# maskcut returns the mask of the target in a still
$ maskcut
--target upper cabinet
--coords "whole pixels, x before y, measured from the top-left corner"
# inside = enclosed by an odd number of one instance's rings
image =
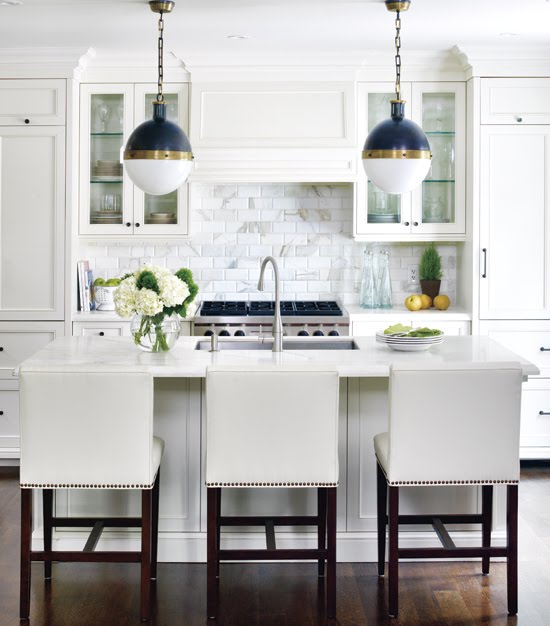
[[[257,82],[213,83],[193,83],[191,99],[192,113],[190,139],[196,154],[195,180],[270,180],[311,182],[322,181],[352,181],[355,173],[355,92],[353,82]]]
[[[464,238],[466,233],[465,212],[465,83],[404,83],[402,87],[402,98],[407,101],[405,114],[422,127],[428,137],[433,155],[431,168],[423,184],[411,193],[399,195],[386,194],[375,186],[361,171],[358,175],[357,195],[354,219],[354,235],[357,240],[396,241],[457,240]],[[390,116],[390,100],[395,98],[393,83],[361,83],[358,88],[359,136],[358,143],[362,146],[368,133],[378,123]]]
[[[136,126],[152,116],[152,102],[156,99],[157,85],[135,84],[113,85],[83,84],[81,88],[80,144],[81,148],[80,169],[80,211],[79,232],[83,235],[150,236],[189,235],[188,198],[188,186],[184,185],[176,191],[162,196],[153,196],[144,193],[132,184],[122,165],[122,152],[128,137]],[[173,85],[165,84],[164,89],[168,119],[179,124],[188,133],[188,86],[184,84]]]
[[[65,80],[4,80],[0,81],[0,126],[48,126],[65,125]]]
[[[550,78],[482,78],[481,83],[481,124],[509,124],[513,125],[524,124],[550,124]]]

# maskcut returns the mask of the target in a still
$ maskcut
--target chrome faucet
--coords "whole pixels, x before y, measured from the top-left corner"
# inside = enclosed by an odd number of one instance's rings
[[[264,271],[268,262],[271,262],[273,267],[275,282],[275,301],[274,320],[272,328],[273,330],[273,352],[283,352],[283,347],[282,342],[283,336],[282,323],[280,309],[280,287],[279,272],[277,264],[275,260],[272,256],[267,256],[262,262],[258,284],[258,291],[264,291]]]

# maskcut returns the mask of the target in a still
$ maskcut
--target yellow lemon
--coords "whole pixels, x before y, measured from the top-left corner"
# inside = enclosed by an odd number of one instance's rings
[[[405,305],[408,310],[412,311],[416,311],[422,309],[422,300],[420,296],[416,294],[412,294],[405,299]]]
[[[448,296],[446,295],[439,295],[434,298],[434,306],[439,310],[447,310],[450,305],[450,300]]]
[[[422,309],[427,309],[431,307],[432,305],[432,300],[430,296],[426,294],[421,294],[420,297],[422,301]]]

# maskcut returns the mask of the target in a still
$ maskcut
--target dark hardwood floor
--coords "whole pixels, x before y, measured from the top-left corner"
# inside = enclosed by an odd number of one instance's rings
[[[443,626],[496,625],[547,626],[550,622],[550,464],[532,464],[523,468],[520,489],[520,534],[519,615],[513,619],[506,615],[505,568],[501,563],[492,564],[490,577],[481,576],[481,563],[403,563],[400,567],[400,616],[398,620],[386,617],[387,596],[384,580],[377,577],[375,563],[338,563],[338,619],[330,622],[331,626],[342,625]],[[44,585],[42,564],[34,564],[30,626],[120,626],[139,623],[139,567],[132,564],[55,564],[53,583]],[[215,623],[227,626],[314,626],[328,624],[323,618],[322,598],[319,594],[316,564],[222,564],[221,579],[221,617]],[[202,564],[163,564],[159,565],[154,615],[150,623],[160,626],[193,626],[206,624],[206,566]],[[0,626],[18,625],[19,529],[20,504],[17,469],[0,468]]]

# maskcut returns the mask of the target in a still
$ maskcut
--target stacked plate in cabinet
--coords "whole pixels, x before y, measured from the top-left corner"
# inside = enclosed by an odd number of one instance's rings
[[[443,333],[434,336],[414,337],[409,336],[405,333],[384,334],[383,330],[376,333],[376,341],[385,344],[394,350],[403,351],[421,351],[430,349],[434,345],[442,344],[444,336]]]

